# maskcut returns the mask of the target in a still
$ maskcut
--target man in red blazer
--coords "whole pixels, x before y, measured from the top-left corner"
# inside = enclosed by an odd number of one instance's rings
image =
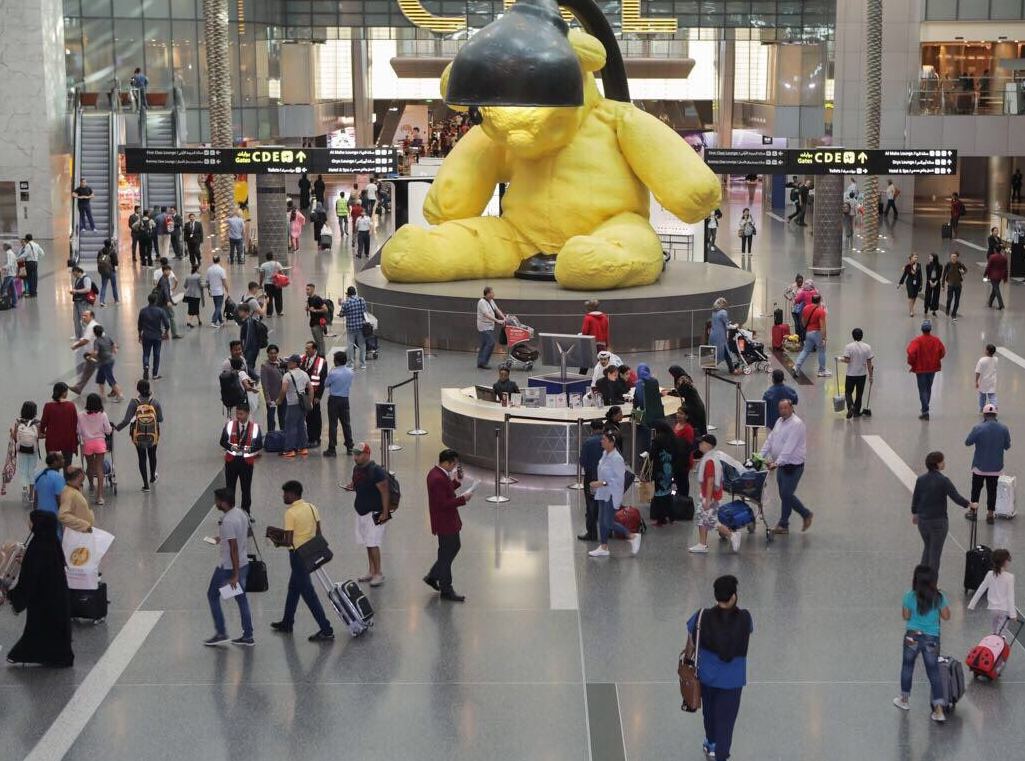
[[[439,456],[439,464],[430,470],[427,476],[427,485],[431,530],[438,539],[438,559],[423,580],[429,586],[441,592],[441,599],[453,602],[465,602],[465,596],[457,594],[452,587],[451,565],[460,549],[460,530],[462,525],[457,508],[466,504],[472,495],[468,493],[462,496],[456,496],[456,488],[461,484],[462,470],[458,463],[458,453],[450,449],[444,449]]]

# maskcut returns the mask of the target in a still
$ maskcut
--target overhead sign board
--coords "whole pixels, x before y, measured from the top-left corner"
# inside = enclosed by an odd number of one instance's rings
[[[957,151],[950,149],[892,149],[878,150],[835,148],[797,149],[720,149],[710,148],[705,150],[705,161],[716,174],[728,174],[869,175],[952,175],[957,173]]]
[[[259,147],[253,148],[224,148],[184,147],[180,148],[125,148],[126,171],[133,174],[140,173],[266,174],[308,172],[314,174],[393,174],[398,172],[398,151],[393,148],[373,148],[359,149]]]

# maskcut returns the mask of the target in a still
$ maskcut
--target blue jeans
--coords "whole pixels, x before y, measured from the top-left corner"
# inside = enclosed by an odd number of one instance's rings
[[[119,302],[119,297],[117,279],[115,274],[111,274],[109,275],[101,275],[101,287],[99,299],[99,303],[105,303],[105,297],[108,285],[111,285],[113,298],[115,302]]]
[[[820,373],[826,369],[826,353],[824,344],[821,339],[821,333],[818,331],[808,331],[805,336],[804,345],[795,362],[795,371],[800,371],[806,358],[815,350],[818,354],[818,363]]]
[[[286,408],[284,424],[283,428],[285,435],[284,451],[288,452],[306,448],[308,444],[305,413],[298,404],[289,404]]]
[[[17,293],[15,289],[15,278],[12,276],[4,276],[0,285],[0,293],[9,292],[12,307],[16,305],[17,301]]]
[[[212,295],[214,307],[211,323],[220,324],[223,320],[222,310],[224,301],[224,294],[220,295]]]
[[[220,588],[228,584],[232,575],[232,570],[217,567],[214,571],[209,584],[207,595],[209,604],[215,627],[215,633],[220,636],[226,636],[226,626],[221,604]],[[253,628],[251,614],[247,597],[244,591],[234,598],[238,605],[241,619],[243,637],[253,637]],[[248,563],[239,568],[239,583],[244,590],[248,573]]]
[[[93,231],[96,230],[91,209],[91,204],[87,202],[83,204],[80,204],[78,209],[79,215],[79,230],[85,230],[88,222],[88,228]]]
[[[359,364],[365,368],[367,359],[366,352],[366,338],[363,334],[362,329],[348,331],[349,336],[348,355],[348,367],[354,367],[357,362],[357,357],[359,357]]]
[[[293,627],[296,610],[300,596],[305,601],[322,632],[333,633],[333,629],[314,588],[309,574],[305,570],[295,552],[290,550],[289,557],[291,572],[288,585],[284,612],[282,623],[289,628]]]
[[[596,500],[599,510],[599,540],[601,545],[606,545],[611,534],[615,534],[625,539],[629,537],[630,533],[624,526],[614,520],[615,509],[611,500]]]
[[[229,262],[233,262],[237,258],[240,263],[244,260],[243,247],[243,240],[239,239],[229,238]]]
[[[161,347],[162,343],[161,339],[143,339],[142,343],[143,353],[143,364],[144,370],[148,370],[150,366],[150,356],[152,353],[153,361],[153,375],[159,374]]]
[[[942,695],[939,677],[938,658],[940,651],[940,641],[938,637],[918,632],[908,631],[904,635],[901,675],[901,692],[906,695],[910,694],[912,687],[912,679],[917,655],[921,653],[929,682],[931,686],[931,702],[933,706],[946,704]]]
[[[777,483],[780,495],[781,505],[781,516],[778,525],[784,528],[788,527],[791,513],[796,511],[802,518],[807,519],[811,514],[795,494],[799,482],[803,474],[804,464],[799,465],[782,465],[777,468]]]
[[[726,689],[711,687],[702,683],[700,687],[701,691],[703,720],[706,739],[707,743],[714,745],[716,759],[726,761],[730,755],[733,733],[739,711],[742,688]]]
[[[985,404],[992,404],[998,407],[997,393],[993,392],[979,392],[978,396],[979,398],[979,408],[980,414]]]
[[[917,373],[916,378],[920,400],[922,414],[929,414],[931,395],[935,373]]]
[[[479,349],[477,357],[477,363],[478,367],[487,365],[490,360],[495,344],[494,330],[488,330],[484,331],[479,331]]]

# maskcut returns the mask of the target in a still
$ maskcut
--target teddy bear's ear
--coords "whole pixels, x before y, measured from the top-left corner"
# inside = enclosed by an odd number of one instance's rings
[[[606,62],[606,52],[600,41],[591,35],[577,28],[569,30],[568,39],[581,64],[582,69],[586,72],[595,72],[601,70]]]
[[[444,100],[446,96],[448,83],[452,65],[452,63],[449,63],[444,70],[440,78],[439,85],[440,93],[443,100]],[[468,108],[464,106],[447,104],[450,109],[457,112],[467,112]]]

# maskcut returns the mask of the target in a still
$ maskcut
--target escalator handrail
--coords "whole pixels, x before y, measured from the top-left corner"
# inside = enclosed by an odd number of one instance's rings
[[[108,190],[108,236],[115,248],[117,244],[118,220],[119,209],[118,198],[119,158],[119,144],[118,115],[111,112],[108,123],[108,168],[109,175]]]
[[[78,186],[81,169],[82,132],[82,109],[80,101],[80,86],[76,84],[72,89],[73,123],[72,137],[73,141],[71,177],[73,189]],[[78,242],[75,229],[77,215],[76,200],[71,193],[69,194],[70,202],[69,229],[69,258],[75,259],[78,248]]]

